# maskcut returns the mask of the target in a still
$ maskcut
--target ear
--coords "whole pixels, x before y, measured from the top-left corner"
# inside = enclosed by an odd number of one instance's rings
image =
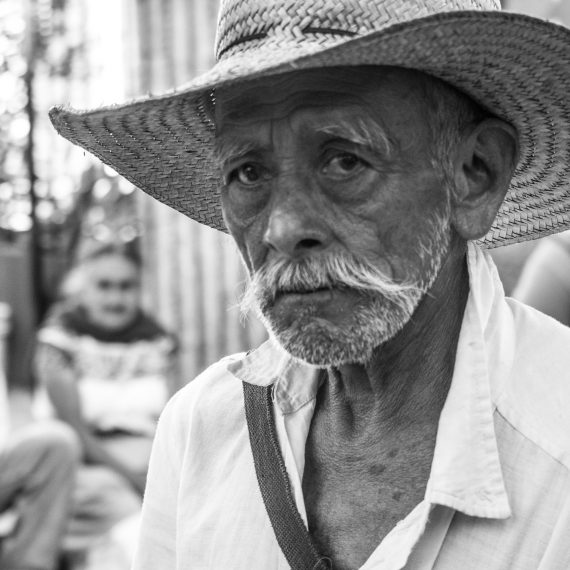
[[[474,128],[458,146],[454,164],[455,168],[454,172],[455,190],[452,199],[452,224],[460,236],[467,240],[478,239],[484,236],[490,228],[507,191],[518,160],[518,138],[516,130],[510,124],[498,119],[485,119]]]

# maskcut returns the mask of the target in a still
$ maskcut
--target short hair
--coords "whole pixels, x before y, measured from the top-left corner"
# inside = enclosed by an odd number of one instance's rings
[[[423,90],[422,94],[428,107],[427,117],[433,144],[432,158],[437,168],[443,169],[443,174],[448,178],[452,175],[453,167],[450,161],[452,150],[459,142],[469,128],[494,115],[485,109],[469,96],[451,85],[435,77],[422,73],[423,78],[422,83]]]
[[[58,295],[59,299],[72,299],[77,297],[83,289],[85,281],[85,267],[92,261],[108,256],[119,256],[126,260],[134,265],[139,273],[142,269],[142,259],[138,247],[132,242],[123,243],[121,242],[113,242],[109,243],[98,243],[89,247],[78,257],[70,270],[63,278],[59,286]]]
[[[111,242],[107,243],[98,243],[85,250],[78,258],[75,264],[76,268],[87,264],[91,261],[108,256],[120,256],[134,264],[138,269],[142,269],[142,259],[139,248],[132,242]]]

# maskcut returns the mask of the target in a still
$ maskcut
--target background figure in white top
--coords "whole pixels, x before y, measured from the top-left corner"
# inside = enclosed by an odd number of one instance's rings
[[[151,445],[158,417],[171,391],[173,354],[176,342],[156,321],[142,311],[140,305],[141,260],[132,245],[106,244],[93,248],[71,272],[64,286],[65,300],[53,308],[39,332],[35,363],[40,386],[37,407],[58,417],[74,429],[82,445],[83,465],[79,472],[74,504],[74,513],[66,541],[68,549],[84,549],[94,544],[119,522],[139,512],[145,484]]]

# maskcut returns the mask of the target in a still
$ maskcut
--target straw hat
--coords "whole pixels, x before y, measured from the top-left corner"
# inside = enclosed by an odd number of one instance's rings
[[[226,232],[219,201],[220,176],[212,152],[215,130],[207,109],[215,103],[214,88],[260,77],[325,66],[384,65],[416,69],[440,78],[467,94],[484,107],[517,127],[522,153],[509,192],[490,231],[481,242],[488,247],[532,239],[570,228],[570,30],[526,16],[501,12],[499,0],[222,0],[216,45],[217,65],[175,92],[122,105],[81,112],[60,108],[51,109],[50,116],[55,128],[64,137],[94,154],[145,192],[203,224]]]

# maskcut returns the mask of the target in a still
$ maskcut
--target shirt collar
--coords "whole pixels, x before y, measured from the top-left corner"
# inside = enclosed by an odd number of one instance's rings
[[[511,513],[503,478],[494,426],[494,395],[510,365],[510,359],[515,331],[511,330],[510,314],[506,308],[502,286],[495,267],[489,255],[471,243],[468,249],[470,291],[461,328],[452,383],[440,418],[433,461],[425,498],[431,502],[446,505],[469,515],[488,518],[508,518]]]
[[[228,370],[241,381],[260,386],[266,386],[274,384],[273,398],[283,414],[291,414],[316,397],[318,387],[322,369],[305,363],[292,357],[283,350],[274,339],[270,339],[257,348],[250,352],[242,359],[230,363]]]
[[[470,242],[467,255],[470,283],[470,293],[467,301],[460,334],[452,383],[440,417],[431,471],[426,491],[426,500],[453,508],[471,516],[490,518],[508,518],[511,513],[502,473],[494,426],[494,393],[500,389],[501,380],[509,369],[512,359],[515,330],[504,300],[502,285],[490,256],[474,244]],[[240,380],[260,386],[274,385],[274,401],[283,414],[291,414],[315,398],[321,376],[320,369],[301,362],[287,355],[274,340],[270,340],[228,366],[228,370]]]

